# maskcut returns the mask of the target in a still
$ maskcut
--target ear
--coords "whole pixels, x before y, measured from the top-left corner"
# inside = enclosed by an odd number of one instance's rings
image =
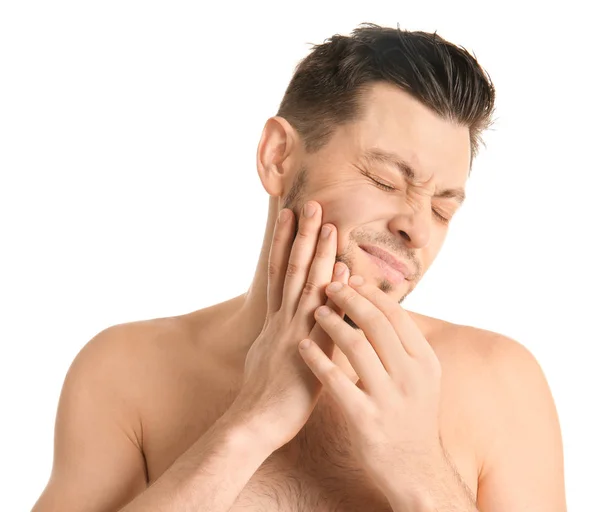
[[[268,119],[264,127],[257,149],[257,168],[259,176],[264,188],[270,196],[282,197],[291,185],[294,173],[300,161],[301,142],[298,133],[284,118],[277,116]]]

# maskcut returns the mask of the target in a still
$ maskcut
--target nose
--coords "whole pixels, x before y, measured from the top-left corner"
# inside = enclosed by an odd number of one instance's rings
[[[432,219],[430,199],[423,198],[416,203],[412,204],[404,204],[401,211],[396,214],[390,221],[390,230],[394,233],[399,233],[404,240],[406,246],[417,249],[426,247],[429,242],[431,234],[431,225]]]

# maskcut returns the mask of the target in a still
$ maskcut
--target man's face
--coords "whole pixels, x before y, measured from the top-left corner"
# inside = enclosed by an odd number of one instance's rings
[[[463,189],[468,176],[470,161],[469,128],[442,119],[403,91],[390,85],[376,84],[364,99],[366,108],[359,122],[337,128],[330,142],[321,150],[304,158],[302,167],[306,170],[305,181],[298,196],[289,204],[298,218],[302,205],[309,199],[319,202],[323,209],[323,222],[333,223],[338,229],[338,261],[344,262],[353,274],[359,274],[401,302],[416,285],[436,257],[446,236],[448,225],[439,216],[450,220],[460,206],[460,201],[454,197],[437,197],[445,189]],[[363,248],[369,246],[383,249],[409,267],[408,279],[399,281],[397,274],[385,270]],[[414,177],[406,166],[385,159],[394,154],[414,171]]]

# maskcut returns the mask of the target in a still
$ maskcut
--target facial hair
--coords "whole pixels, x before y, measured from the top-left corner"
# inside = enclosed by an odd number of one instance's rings
[[[301,164],[290,189],[283,201],[283,208],[288,208],[293,211],[296,219],[300,218],[300,210],[305,201],[305,192],[308,175],[308,169],[305,164]],[[352,260],[350,256],[350,250],[346,249],[339,254],[336,254],[335,261],[344,263],[348,268],[351,276],[352,274]],[[386,294],[393,290],[393,286],[391,282],[382,277],[376,285]],[[356,330],[360,330],[360,328],[346,313],[343,318],[345,322]],[[410,290],[406,294],[399,299],[398,303],[401,304],[410,292]],[[295,225],[294,241],[298,232],[298,221]]]

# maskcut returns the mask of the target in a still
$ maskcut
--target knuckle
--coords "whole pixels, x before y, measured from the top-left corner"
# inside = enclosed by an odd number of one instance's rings
[[[271,262],[269,262],[267,271],[268,275],[268,278],[272,278],[276,276],[279,272],[279,266]]]
[[[289,262],[287,266],[286,273],[286,275],[290,277],[296,275],[301,271],[301,267],[293,262]]]
[[[381,416],[382,414],[379,407],[378,407],[373,403],[369,401],[364,408],[361,409],[361,416],[371,424],[381,424],[382,420]]]
[[[303,295],[309,296],[319,292],[319,286],[315,283],[311,281],[307,281],[304,286],[303,291]]]
[[[342,300],[343,304],[347,305],[351,305],[354,300],[355,302],[357,295],[355,292],[351,292],[346,294],[342,297]]]
[[[358,353],[361,349],[362,344],[363,340],[360,338],[356,337],[352,337],[350,341],[348,343],[347,349],[350,351],[354,353]]]
[[[285,243],[287,237],[286,236],[283,232],[279,230],[275,230],[273,237],[272,245],[280,245]]]
[[[304,224],[299,227],[296,237],[296,242],[305,242],[309,237],[311,233],[310,232],[307,228],[308,227]]]
[[[328,246],[327,246],[323,244],[318,244],[315,253],[315,259],[324,259],[328,257],[330,251]]]

